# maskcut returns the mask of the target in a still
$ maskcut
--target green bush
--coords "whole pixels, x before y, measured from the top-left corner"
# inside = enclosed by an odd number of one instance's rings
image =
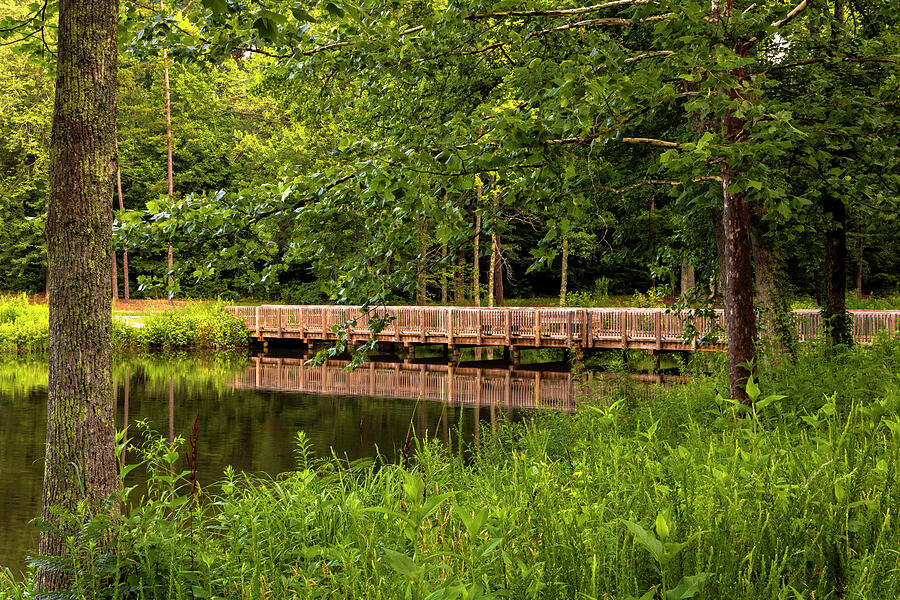
[[[246,346],[248,338],[246,330],[241,321],[217,305],[201,305],[179,310],[151,314],[145,321],[141,335],[146,345],[168,348],[217,348]]]
[[[0,351],[41,350],[48,348],[49,328],[49,313],[46,305],[31,305],[24,294],[20,296],[0,296]]]
[[[576,415],[546,415],[484,431],[485,441],[467,455],[435,442],[419,445],[407,467],[369,461],[311,460],[305,435],[298,436],[296,470],[271,479],[227,471],[219,485],[191,494],[188,474],[179,472],[179,452],[158,437],[146,443],[142,455],[150,475],[146,495],[112,525],[114,551],[104,551],[96,542],[105,539],[99,526],[77,527],[72,544],[74,597],[209,598],[535,598],[758,599],[829,598],[900,598],[900,570],[896,566],[900,525],[894,513],[900,504],[900,340],[883,338],[872,347],[829,357],[814,346],[795,363],[763,368],[750,390],[757,403],[753,410],[723,399],[719,392],[727,387],[722,377],[702,378],[648,395],[626,386],[589,388]],[[0,579],[0,598],[16,596],[23,588]]]

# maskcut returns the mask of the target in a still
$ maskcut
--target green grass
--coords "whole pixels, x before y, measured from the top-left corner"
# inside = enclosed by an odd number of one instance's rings
[[[761,369],[757,408],[751,412],[720,398],[726,382],[719,376],[694,379],[690,384],[663,390],[652,400],[623,383],[587,391],[576,416],[548,415],[483,433],[484,443],[468,453],[453,452],[435,441],[417,447],[406,465],[310,459],[304,435],[298,437],[296,470],[270,479],[228,472],[220,484],[190,495],[185,474],[173,478],[170,462],[181,460],[159,438],[143,448],[151,482],[148,495],[112,526],[116,553],[105,552],[106,520],[99,516],[72,538],[75,597],[168,598],[612,598],[785,598],[900,598],[900,523],[900,339],[880,339],[872,348],[854,348],[835,357],[817,345],[805,347],[797,361]],[[0,598],[15,598],[28,586],[0,581]]]

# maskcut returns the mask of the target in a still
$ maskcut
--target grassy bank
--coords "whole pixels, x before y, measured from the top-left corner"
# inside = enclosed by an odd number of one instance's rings
[[[73,560],[60,564],[74,573],[76,597],[188,598],[193,597],[289,598],[723,598],[900,598],[900,528],[896,513],[900,498],[900,341],[895,338],[829,358],[823,347],[807,347],[797,361],[761,370],[757,410],[746,413],[717,394],[728,387],[720,376],[698,379],[649,403],[624,387],[608,398],[588,396],[575,416],[553,415],[483,433],[484,442],[469,455],[451,453],[436,442],[414,450],[406,465],[310,461],[302,434],[297,446],[298,470],[270,479],[228,472],[220,485],[191,494],[188,475],[172,480],[169,461],[181,460],[159,440],[143,449],[151,475],[151,493],[114,526],[116,553],[103,554],[104,517],[95,519],[72,544]],[[22,597],[23,586],[0,582],[0,599]]]
[[[221,310],[218,304],[192,304],[173,311],[147,313],[140,321],[140,327],[132,326],[115,317],[113,321],[112,344],[115,349],[138,349],[156,347],[168,349],[191,348],[230,348],[246,346],[248,339],[243,325],[232,315]],[[49,337],[49,314],[47,304],[31,304],[24,295],[16,296],[0,296],[0,352],[35,351],[48,349]]]

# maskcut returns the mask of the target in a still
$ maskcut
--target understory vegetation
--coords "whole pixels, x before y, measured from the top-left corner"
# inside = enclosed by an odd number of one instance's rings
[[[22,350],[44,350],[48,348],[49,328],[49,313],[46,305],[33,305],[29,303],[24,294],[19,296],[6,296],[0,295],[0,352]]]
[[[114,319],[112,342],[114,348],[129,349],[152,347],[167,349],[188,348],[230,348],[247,346],[248,339],[245,327],[235,316],[222,310],[221,305],[209,304],[199,304],[172,311],[152,313],[145,317],[140,327],[134,327],[123,321]]]
[[[112,344],[115,349],[130,350],[155,347],[166,349],[193,348],[232,348],[246,346],[248,340],[245,328],[238,319],[215,304],[198,304],[174,311],[151,313],[142,318],[138,325],[114,318]],[[47,304],[30,304],[24,294],[17,296],[0,296],[0,352],[37,351],[48,349],[49,336],[49,315]]]
[[[456,452],[437,442],[425,443],[404,455],[399,463],[311,459],[305,435],[297,434],[297,470],[270,479],[227,471],[219,485],[192,490],[191,469],[182,470],[181,454],[197,461],[196,438],[178,449],[157,438],[128,453],[129,462],[139,455],[150,474],[146,495],[120,517],[94,516],[69,543],[68,556],[33,562],[72,574],[74,597],[163,598],[237,597],[250,598],[690,598],[897,598],[900,594],[897,506],[900,502],[900,340],[882,338],[870,348],[856,347],[834,355],[824,346],[806,345],[795,361],[763,366],[749,390],[756,404],[751,408],[723,399],[724,373],[695,378],[687,385],[660,389],[652,401],[621,380],[586,389],[576,415],[540,415],[519,424],[507,423],[486,435],[481,445]],[[0,584],[2,600],[27,597],[29,582],[15,584],[8,572]],[[111,526],[113,547],[104,544]],[[71,515],[79,522],[92,515]]]

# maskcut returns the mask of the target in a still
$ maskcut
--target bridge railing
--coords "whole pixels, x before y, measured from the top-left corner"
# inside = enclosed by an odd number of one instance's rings
[[[504,308],[405,306],[379,307],[363,314],[356,306],[298,305],[227,306],[256,337],[293,337],[316,340],[336,340],[338,327],[346,327],[345,334],[355,341],[372,336],[371,319],[386,319],[386,324],[376,337],[382,341],[479,345],[582,347],[626,347],[630,345],[651,348],[673,347],[682,344],[687,328],[694,328],[702,340],[692,342],[690,348],[719,349],[725,342],[725,324],[723,311],[719,310],[709,317],[691,317],[668,313],[665,309],[643,308]],[[900,325],[900,311],[850,311],[854,339],[860,343],[870,343],[881,330],[896,334]],[[823,316],[816,310],[798,310],[793,312],[795,332],[800,341],[821,337],[824,331]]]

